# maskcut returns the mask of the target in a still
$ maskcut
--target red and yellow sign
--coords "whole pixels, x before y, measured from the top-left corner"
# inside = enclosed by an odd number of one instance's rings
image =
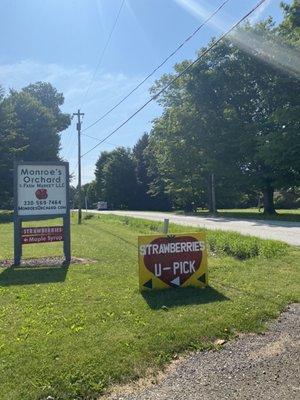
[[[207,253],[206,242],[204,233],[191,233],[189,234],[163,235],[153,235],[139,236],[138,241],[139,274],[140,290],[158,289],[162,289],[174,287],[183,287],[192,286],[202,288],[207,285]]]

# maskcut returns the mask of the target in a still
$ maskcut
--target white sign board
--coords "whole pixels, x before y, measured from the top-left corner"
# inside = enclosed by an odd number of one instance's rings
[[[17,211],[19,216],[51,215],[52,214],[62,215],[67,213],[67,186],[68,188],[66,165],[43,165],[19,164],[17,170],[17,195],[18,199],[17,204]]]

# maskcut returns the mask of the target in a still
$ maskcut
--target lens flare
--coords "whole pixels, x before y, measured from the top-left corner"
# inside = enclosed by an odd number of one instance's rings
[[[300,55],[298,51],[280,42],[270,38],[267,38],[261,33],[250,31],[245,27],[234,31],[230,36],[230,37],[234,44],[243,50],[283,71],[294,75],[300,79]],[[195,0],[173,0],[179,5],[192,15],[201,20],[207,17],[211,11],[211,7],[204,1],[201,1],[201,4]],[[220,32],[224,32],[232,22],[232,16],[228,16],[223,12],[222,17],[216,17],[211,20],[210,23],[212,27]],[[268,0],[252,15],[249,21],[252,24],[257,23],[264,12],[265,12],[270,4],[270,0]]]

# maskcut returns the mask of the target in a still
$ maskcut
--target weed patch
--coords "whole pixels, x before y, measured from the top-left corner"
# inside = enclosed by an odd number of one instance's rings
[[[219,254],[224,254],[235,257],[241,260],[243,260],[255,257],[272,258],[277,256],[281,257],[285,255],[289,246],[282,242],[271,240],[264,240],[254,237],[242,235],[230,232],[214,231],[209,231],[207,235],[210,250]]]
[[[207,231],[207,239],[210,250],[218,255],[228,255],[243,260],[255,257],[271,258],[276,257],[280,257],[285,255],[289,246],[282,242],[271,240],[263,240],[255,237],[242,235],[238,233],[219,231]],[[131,229],[136,231],[141,234],[161,233],[163,226],[161,222],[157,222],[141,219],[113,215],[100,216],[99,218],[117,226],[125,225]],[[200,231],[205,231],[205,229],[192,227],[188,227],[170,224],[170,232],[175,233]]]

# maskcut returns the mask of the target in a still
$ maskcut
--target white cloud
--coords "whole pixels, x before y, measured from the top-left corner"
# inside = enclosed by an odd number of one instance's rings
[[[54,84],[62,83],[67,87],[75,76],[78,80],[79,84],[81,84],[87,80],[89,73],[81,67],[79,68],[66,68],[56,64],[45,64],[30,60],[23,60],[19,62],[11,64],[0,64],[0,83],[6,88],[10,88],[12,87],[18,89],[30,83],[42,80],[51,82]]]
[[[50,64],[45,64],[31,60],[23,60],[19,62],[11,64],[0,64],[0,84],[6,89],[10,88],[19,89],[31,83],[39,81],[46,81],[52,83],[58,90],[63,92],[66,100],[66,104],[75,103],[79,106],[88,85],[90,83],[93,72],[84,66],[74,67],[65,67],[54,63]],[[122,73],[115,74],[99,72],[97,77],[93,80],[92,85],[87,100],[92,103],[100,93],[105,96],[106,102],[117,93],[127,89],[141,79],[140,77],[129,77]]]
[[[56,89],[64,94],[65,100],[63,107],[64,112],[72,113],[82,106],[82,101],[85,96],[86,89],[90,82],[94,72],[85,66],[67,67],[53,63],[47,64],[32,60],[24,60],[11,64],[0,63],[0,83],[6,90],[13,88],[18,90],[27,85],[39,81],[47,81],[54,85]],[[138,84],[144,78],[140,76],[128,76],[121,72],[115,73],[110,73],[99,71],[91,86],[84,104],[83,110],[85,114],[83,127],[88,126],[115,104]],[[101,138],[116,127],[149,98],[148,89],[152,82],[151,80],[145,85],[98,125],[87,132],[91,135]],[[149,121],[159,114],[159,107],[153,104],[133,121],[121,130],[119,136],[112,141],[118,145],[131,146],[136,140],[149,126]],[[75,170],[75,178],[77,173],[76,169],[77,159],[77,142],[74,122],[61,136],[62,149],[61,153],[70,163],[70,171]],[[105,147],[101,146],[97,151],[90,153],[83,164],[83,183],[94,179],[94,165],[100,151]],[[83,152],[95,145],[95,140],[83,137]],[[107,145],[110,150],[112,145]]]

